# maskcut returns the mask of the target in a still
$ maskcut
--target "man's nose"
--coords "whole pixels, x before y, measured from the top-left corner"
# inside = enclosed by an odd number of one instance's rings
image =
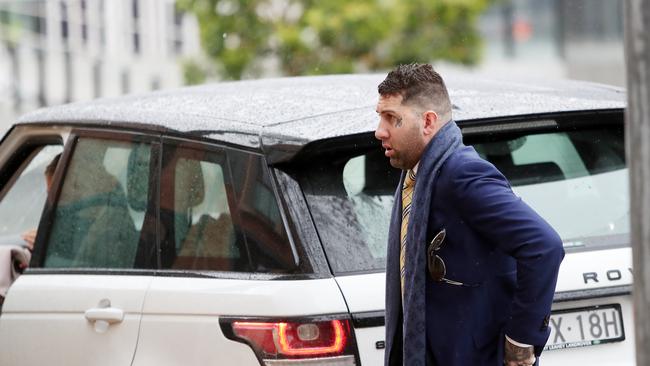
[[[389,133],[388,132],[382,125],[381,120],[374,134],[376,139],[380,140],[384,140],[388,138],[389,137]]]

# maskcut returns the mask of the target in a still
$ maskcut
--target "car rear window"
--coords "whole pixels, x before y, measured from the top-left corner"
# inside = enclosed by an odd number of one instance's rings
[[[574,127],[547,131],[473,134],[465,137],[465,144],[474,146],[480,156],[491,162],[508,178],[515,193],[531,206],[555,228],[562,238],[567,251],[594,250],[629,245],[629,211],[628,174],[625,162],[624,132],[621,123],[597,127]],[[332,268],[336,274],[380,270],[385,267],[386,245],[393,197],[401,171],[391,168],[381,149],[375,147],[350,153],[323,154],[320,159],[298,169],[299,180],[304,192]]]

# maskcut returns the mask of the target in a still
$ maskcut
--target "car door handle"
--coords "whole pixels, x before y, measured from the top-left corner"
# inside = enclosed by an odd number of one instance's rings
[[[123,322],[124,314],[123,310],[116,308],[108,307],[106,308],[94,308],[86,310],[84,315],[86,319],[90,322],[94,322],[94,328],[98,333],[102,333],[106,332],[111,324]]]
[[[90,321],[96,321],[100,320],[105,321],[109,323],[117,323],[122,321],[124,317],[124,313],[123,310],[116,308],[93,308],[85,311],[85,318]]]

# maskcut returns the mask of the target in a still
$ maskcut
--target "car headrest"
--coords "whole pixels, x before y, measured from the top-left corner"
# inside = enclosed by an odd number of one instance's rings
[[[565,179],[563,172],[557,164],[553,162],[542,162],[538,163],[515,165],[496,166],[508,179],[513,186],[528,185],[561,180]]]
[[[504,141],[486,142],[481,144],[481,149],[484,154],[492,156],[509,156],[515,151],[522,147],[527,140],[526,136],[523,136],[512,140]]]
[[[182,158],[178,158],[175,171],[175,211],[179,212],[198,205],[204,201],[205,194],[204,179],[200,161]]]
[[[129,205],[133,210],[141,212],[145,211],[147,206],[148,201],[149,175],[150,171],[149,167],[150,161],[150,148],[144,144],[136,145],[130,153],[128,158],[127,179],[127,200]]]

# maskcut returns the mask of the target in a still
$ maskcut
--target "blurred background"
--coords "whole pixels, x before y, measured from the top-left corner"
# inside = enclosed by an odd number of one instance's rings
[[[20,114],[44,106],[213,81],[279,76],[384,71],[399,63],[412,62],[431,62],[442,71],[459,68],[501,77],[570,78],[624,86],[625,78],[623,46],[623,0],[295,0],[0,0],[0,133],[4,132]]]

